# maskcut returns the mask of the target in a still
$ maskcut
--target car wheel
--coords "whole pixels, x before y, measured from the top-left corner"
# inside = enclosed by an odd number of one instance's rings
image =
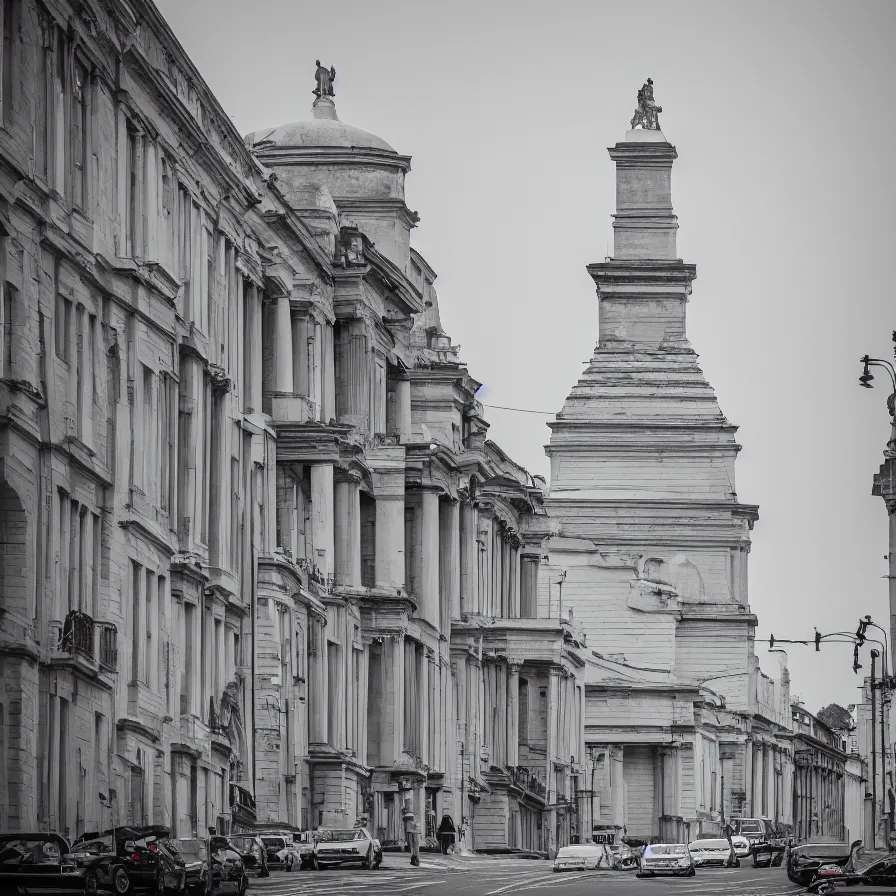
[[[371,870],[372,866],[372,862],[371,857],[369,852],[368,854],[361,862],[361,866],[362,870]]]
[[[238,896],[245,896],[248,884],[245,872],[240,879],[237,892]]]
[[[740,859],[736,857],[734,863],[734,867],[737,868],[741,867]]]
[[[129,877],[125,869],[121,866],[116,866],[112,873],[112,881],[114,889],[119,896],[123,896],[130,890],[130,882]]]
[[[696,871],[695,867],[691,866],[688,870],[687,872],[687,876],[695,876],[696,872]]]
[[[85,876],[85,893],[89,896],[97,896],[98,890],[97,875],[93,872],[88,872]]]
[[[311,870],[317,872],[321,870],[319,861],[315,855],[310,861],[310,866]]]

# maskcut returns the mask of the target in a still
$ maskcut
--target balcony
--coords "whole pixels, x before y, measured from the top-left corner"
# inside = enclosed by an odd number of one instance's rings
[[[51,641],[54,656],[59,660],[69,658],[87,671],[93,673],[97,671],[115,673],[118,667],[117,630],[114,624],[96,621],[88,614],[76,610],[68,613],[63,623],[50,622]]]
[[[517,786],[543,800],[546,798],[546,783],[542,772],[537,772],[524,766],[510,767],[507,771],[511,780]]]
[[[90,661],[95,659],[95,646],[94,642],[95,624],[93,619],[85,613],[78,611],[71,611],[65,618],[60,639],[60,646],[62,650],[75,656],[87,657]]]

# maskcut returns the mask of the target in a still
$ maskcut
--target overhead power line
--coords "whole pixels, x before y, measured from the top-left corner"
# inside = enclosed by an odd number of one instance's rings
[[[495,409],[499,409],[518,412],[550,416],[555,416],[557,412],[550,412],[528,409],[523,409],[511,407],[486,404],[483,404],[484,407]]]

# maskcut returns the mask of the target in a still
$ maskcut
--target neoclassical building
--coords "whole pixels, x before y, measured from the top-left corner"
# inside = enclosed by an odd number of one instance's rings
[[[434,269],[410,245],[418,217],[406,206],[404,187],[411,160],[378,138],[339,121],[325,71],[310,119],[241,138],[150,0],[90,4],[12,0],[2,4],[0,167],[0,502],[0,829],[52,828],[70,836],[127,822],[167,823],[177,836],[260,821],[307,827],[351,825],[363,810],[383,843],[402,843],[401,806],[409,798],[428,836],[449,813],[470,847],[556,848],[582,832],[586,639],[574,613],[543,605],[540,571],[549,528],[542,481],[534,479],[488,438],[478,387],[440,323]]]
[[[793,758],[790,740],[789,680],[784,663],[772,676],[762,675],[754,650],[755,617],[749,606],[747,579],[750,536],[759,508],[741,503],[735,490],[736,429],[723,415],[686,336],[686,310],[697,268],[676,257],[677,220],[671,202],[671,169],[677,153],[658,127],[633,129],[608,152],[617,167],[613,257],[587,268],[597,287],[599,336],[593,357],[550,427],[551,485],[545,505],[553,525],[541,571],[540,607],[548,606],[549,583],[563,579],[563,599],[585,631],[590,651],[586,670],[585,739],[595,782],[589,805],[594,825],[642,839],[656,837],[677,842],[718,831],[723,815],[764,815],[781,822],[790,821]]]

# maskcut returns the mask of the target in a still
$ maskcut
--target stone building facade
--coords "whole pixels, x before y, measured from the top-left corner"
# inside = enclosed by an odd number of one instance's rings
[[[697,269],[676,256],[677,219],[671,203],[671,170],[678,153],[659,130],[635,129],[608,151],[617,168],[613,257],[587,268],[598,289],[599,340],[591,361],[550,428],[551,487],[545,504],[553,525],[541,571],[540,607],[549,604],[551,583],[563,581],[563,604],[573,609],[586,634],[590,651],[586,673],[585,737],[593,783],[587,805],[594,826],[641,839],[656,837],[677,842],[719,831],[723,816],[763,814],[789,822],[792,757],[786,666],[772,676],[762,675],[754,649],[755,616],[749,608],[747,578],[750,536],[759,508],[740,503],[734,487],[735,429],[722,414],[686,335],[686,308]]]
[[[306,827],[350,825],[363,810],[383,843],[402,842],[401,805],[409,798],[428,836],[449,813],[469,846],[556,848],[580,833],[579,796],[584,786],[585,636],[571,611],[543,602],[544,487],[490,441],[473,379],[440,322],[434,270],[410,245],[417,219],[403,197],[410,161],[379,138],[339,122],[332,97],[319,97],[310,120],[241,138],[151,2],[91,4],[4,0],[0,59],[0,265],[2,342],[0,364],[0,829],[53,828],[69,836],[123,822],[168,823],[178,836],[258,819]]]

